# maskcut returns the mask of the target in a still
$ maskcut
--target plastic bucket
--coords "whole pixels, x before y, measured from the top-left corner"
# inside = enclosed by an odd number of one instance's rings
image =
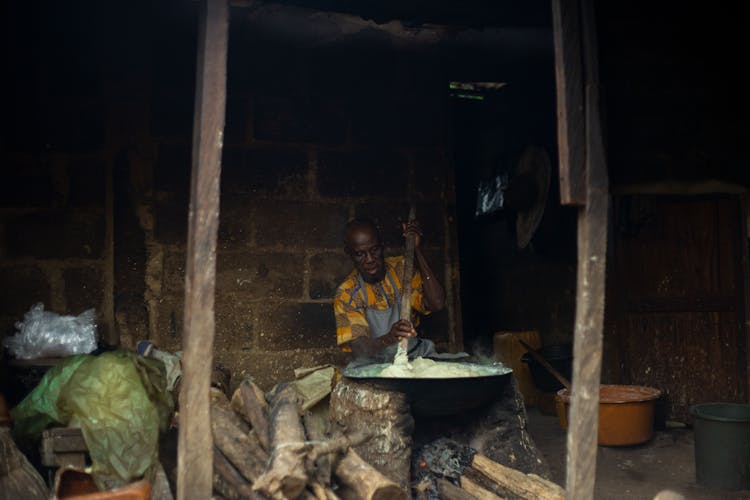
[[[750,405],[729,403],[706,403],[692,406],[691,411],[694,418],[695,454],[696,476],[697,482],[706,487],[730,490],[750,489]]]
[[[536,350],[549,364],[569,380],[571,378],[573,355],[572,344],[561,344],[546,346]],[[527,364],[532,376],[535,385],[540,391],[554,393],[564,387],[550,372],[529,353],[525,353],[520,360]]]

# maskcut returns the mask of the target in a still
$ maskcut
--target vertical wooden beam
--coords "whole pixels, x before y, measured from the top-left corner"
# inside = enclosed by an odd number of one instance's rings
[[[104,296],[102,306],[102,314],[107,328],[106,343],[111,346],[120,346],[120,340],[114,317],[114,186],[113,161],[109,160],[106,164],[105,185],[105,270],[103,274],[104,290]]]
[[[738,315],[741,321],[739,332],[744,333],[745,340],[746,360],[746,372],[747,394],[746,401],[750,403],[750,256],[748,236],[750,233],[750,206],[747,193],[739,196],[739,202],[741,214],[741,225],[739,237],[739,242],[741,270],[740,281],[742,298]]]
[[[563,205],[583,206],[586,202],[585,181],[585,150],[583,96],[583,71],[581,58],[580,19],[578,1],[552,0],[553,26],[553,35],[555,55],[556,97],[560,193],[560,198]]]
[[[179,402],[180,411],[177,494],[178,499],[204,499],[212,497],[212,460],[213,454],[209,407],[209,392],[214,340],[214,300],[217,234],[218,230],[221,162],[226,94],[226,65],[229,9],[227,0],[203,0],[201,4],[197,62],[190,205],[189,216],[183,342],[183,372]]]
[[[606,259],[609,203],[608,178],[600,118],[600,101],[595,25],[593,0],[581,0],[580,8],[585,92],[584,111],[585,162],[583,171],[576,173],[576,182],[570,185],[582,186],[585,204],[580,209],[578,219],[578,264],[576,310],[574,345],[573,383],[567,440],[567,462],[566,487],[568,499],[593,500],[596,471],[599,393],[602,356]],[[568,7],[574,2],[565,2]]]

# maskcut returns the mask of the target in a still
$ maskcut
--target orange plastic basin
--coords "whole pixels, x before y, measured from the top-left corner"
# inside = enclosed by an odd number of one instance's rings
[[[53,497],[60,500],[151,500],[151,486],[149,481],[145,479],[129,484],[120,488],[104,491],[98,489],[90,473],[83,470],[70,467],[59,468],[56,474]]]
[[[653,435],[654,412],[655,400],[661,396],[661,391],[651,387],[628,385],[600,385],[598,444],[606,446],[622,446],[639,444],[650,440]],[[567,430],[570,395],[568,389],[560,389],[556,395],[556,406],[559,426],[563,429]]]

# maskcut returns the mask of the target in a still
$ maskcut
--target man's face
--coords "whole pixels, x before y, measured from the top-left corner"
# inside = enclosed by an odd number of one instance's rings
[[[345,251],[351,257],[356,269],[367,283],[376,283],[382,281],[385,275],[385,269],[384,250],[382,242],[378,239],[377,234],[374,228],[364,227],[359,227],[354,229],[347,235]]]

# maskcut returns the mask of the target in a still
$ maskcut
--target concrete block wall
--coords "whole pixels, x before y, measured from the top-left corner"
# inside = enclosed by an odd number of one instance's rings
[[[78,139],[87,134],[77,128],[82,124],[72,119],[64,133],[52,133],[44,137],[50,141],[40,151],[28,141],[17,141],[18,137],[9,137],[5,143],[3,180],[0,191],[0,325],[3,336],[15,333],[14,325],[34,303],[42,302],[46,309],[62,314],[77,315],[89,308],[97,309],[100,336],[107,342],[111,337],[112,329],[111,317],[112,299],[105,292],[112,284],[107,272],[109,245],[107,239],[110,230],[104,198],[106,191],[106,146],[102,140],[90,141],[84,146]]]
[[[436,56],[393,51],[374,51],[356,47],[321,49],[292,48],[249,38],[240,23],[232,23],[216,285],[216,360],[231,368],[237,380],[250,374],[264,387],[293,376],[292,368],[346,360],[336,345],[331,296],[352,266],[342,251],[341,228],[353,216],[366,215],[379,221],[392,255],[401,252],[399,221],[407,215],[409,201],[414,201],[426,234],[424,251],[448,290],[451,307],[424,322],[430,336],[444,349],[461,349],[453,177],[448,158],[446,111],[447,85]],[[181,348],[195,69],[195,17],[189,12],[164,16],[152,37],[135,37],[129,24],[117,46],[122,58],[101,50],[87,37],[42,41],[51,52],[18,53],[13,67],[31,62],[32,70],[14,73],[18,98],[7,115],[0,145],[5,177],[0,185],[0,337],[13,333],[13,323],[37,300],[60,313],[77,314],[89,307],[97,307],[103,339],[130,347],[145,338],[170,351]],[[87,65],[64,72],[55,56],[88,53]],[[13,37],[21,37],[26,28],[21,22]]]
[[[300,54],[279,49],[271,60],[282,59],[295,71],[279,71],[278,65],[263,66],[254,58],[257,47],[249,44],[236,60],[230,52],[227,119],[221,181],[221,209],[217,259],[215,356],[238,375],[253,375],[263,386],[291,376],[294,367],[347,360],[336,346],[332,302],[336,286],[353,268],[342,250],[341,231],[346,221],[356,216],[370,216],[380,224],[392,255],[403,251],[398,222],[407,216],[410,199],[416,203],[418,216],[425,229],[425,253],[450,291],[452,310],[439,313],[425,323],[429,333],[444,349],[460,347],[460,328],[454,314],[458,298],[452,183],[445,137],[445,86],[437,65],[421,78],[429,84],[409,87],[410,72],[394,70],[393,58],[405,66],[409,56],[390,54],[387,64],[371,67],[342,90],[342,81],[351,71],[333,62],[341,54]],[[153,239],[146,238],[154,273],[147,290],[152,339],[167,349],[179,349],[182,326],[190,145],[184,133],[163,138],[156,148],[153,206],[145,208],[153,213]],[[383,61],[381,53],[372,58],[350,53],[349,60]],[[320,67],[332,68],[332,73],[320,76]],[[255,62],[246,69],[244,60]],[[413,71],[425,71],[424,64]]]

